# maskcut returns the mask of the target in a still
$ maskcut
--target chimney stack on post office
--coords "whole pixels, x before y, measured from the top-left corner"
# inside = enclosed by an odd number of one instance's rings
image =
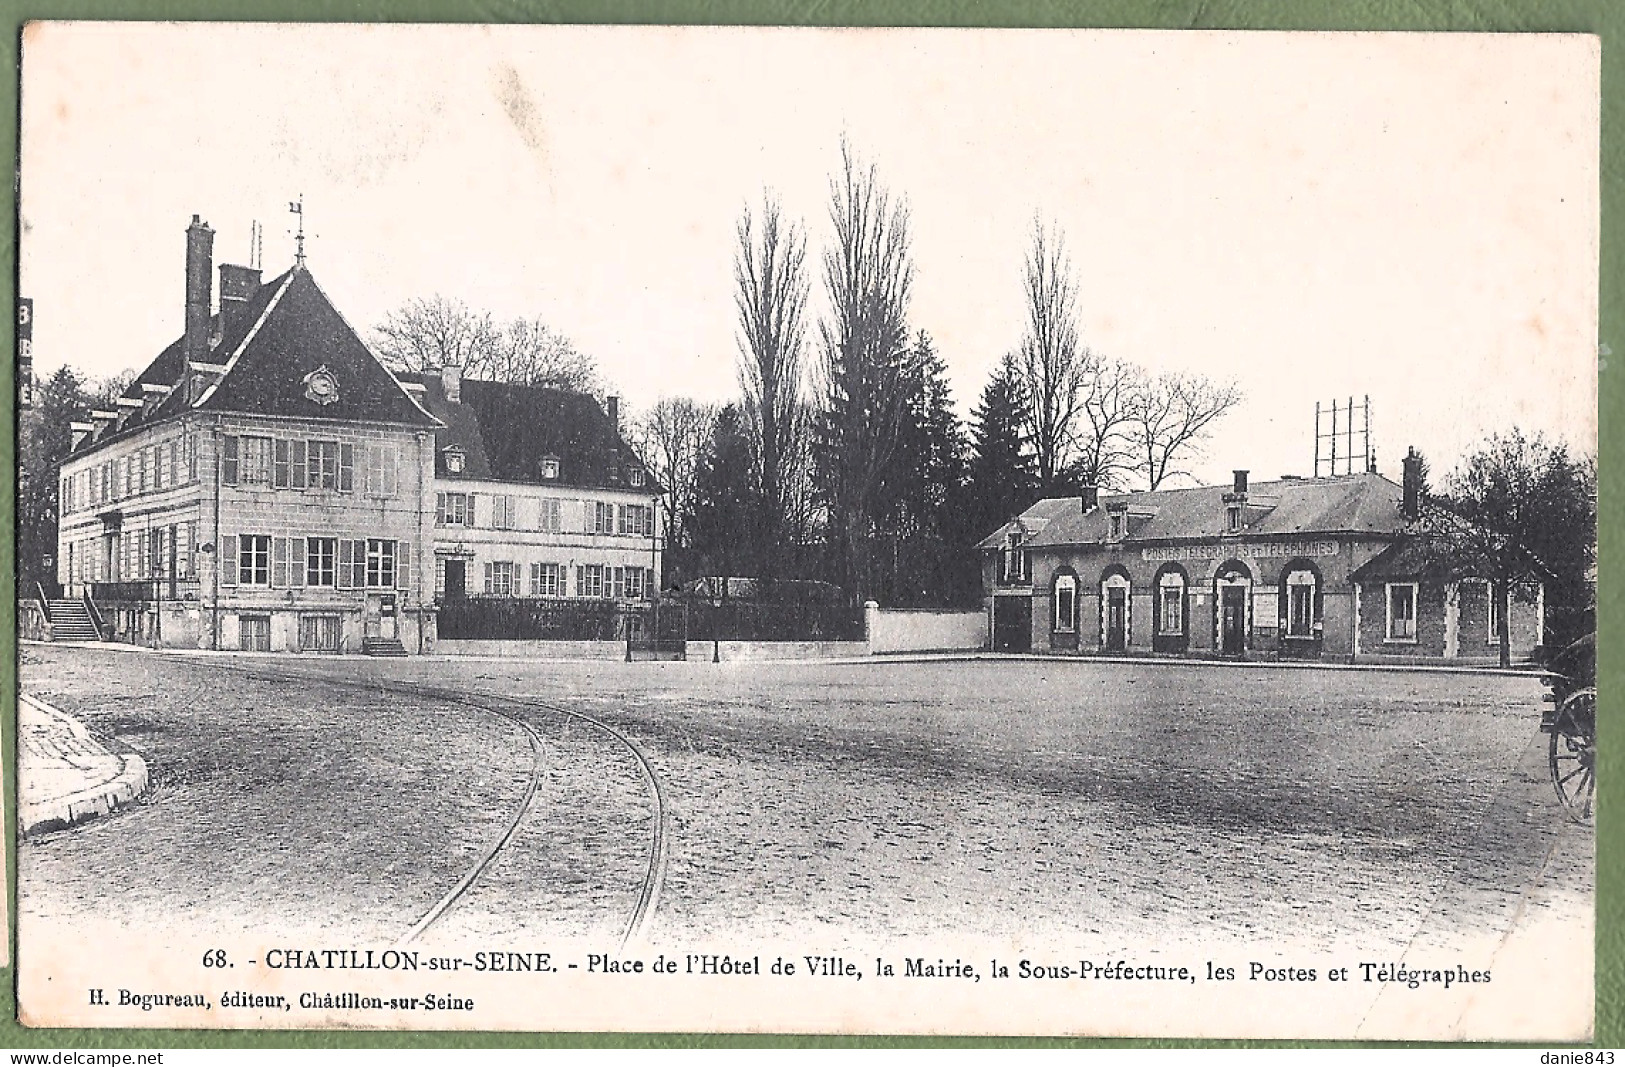
[[[606,413],[614,433],[618,435],[620,431],[619,397],[614,395],[606,397]]]
[[[1091,483],[1087,483],[1082,486],[1081,509],[1082,513],[1086,514],[1094,510],[1098,503],[1098,485]]]
[[[1414,522],[1419,518],[1422,487],[1422,457],[1412,445],[1402,461],[1403,472],[1402,481],[1402,518],[1407,522]]]
[[[462,373],[460,365],[445,363],[440,368],[441,383],[445,400],[449,403],[460,403],[460,389]]]
[[[262,272],[258,269],[230,264],[220,264],[219,271],[220,334],[222,338],[235,335],[235,331],[240,329],[248,304],[260,287]]]
[[[1248,491],[1248,470],[1238,469],[1233,471],[1233,493],[1237,495],[1245,495]]]
[[[188,363],[202,360],[207,355],[212,295],[212,248],[214,231],[195,213],[187,230],[185,278],[185,325],[183,352]]]

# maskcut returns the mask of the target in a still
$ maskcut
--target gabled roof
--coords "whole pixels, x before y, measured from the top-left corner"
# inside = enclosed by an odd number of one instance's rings
[[[559,389],[463,378],[459,386],[459,402],[448,401],[438,371],[401,374],[402,380],[424,385],[424,406],[446,427],[437,434],[436,477],[616,489],[657,494],[662,490],[593,396]],[[455,447],[464,454],[464,470],[454,474],[447,468],[447,452]],[[558,477],[549,479],[541,477],[544,458],[558,459]],[[632,487],[628,472],[634,468],[644,471],[644,485]]]
[[[190,410],[230,411],[324,419],[383,422],[435,427],[435,420],[408,395],[391,373],[380,363],[329,300],[307,270],[295,268],[262,285],[227,325],[217,313],[208,326],[213,343],[196,361],[221,367],[224,374],[205,383],[209,388],[188,402],[183,335],[166,347],[137,376],[122,396],[142,400],[149,385],[172,390],[156,404],[131,412],[121,427],[84,444],[76,454],[84,454]],[[324,365],[338,382],[337,400],[324,406],[305,397],[305,377]]]
[[[1038,501],[1019,515],[1000,527],[978,544],[977,549],[991,549],[1003,546],[1010,532],[1019,529],[1027,540],[1041,532],[1053,521],[1080,509],[1081,498],[1068,498],[1048,498]]]
[[[1129,514],[1148,516],[1131,525],[1125,543],[1214,539],[1225,533],[1226,498],[1232,486],[1211,486],[1121,494],[1100,494],[1095,508],[1084,514],[1080,497],[1050,498],[1036,503],[1019,517],[1032,533],[1027,544],[1032,548],[1104,543],[1107,535],[1107,512],[1112,505],[1124,505]],[[1249,506],[1244,536],[1339,534],[1397,535],[1404,530],[1401,487],[1378,474],[1367,473],[1329,478],[1253,482],[1248,493],[1249,505],[1271,500],[1275,505],[1265,510]],[[1009,523],[977,546],[983,549],[996,548],[1010,528]]]

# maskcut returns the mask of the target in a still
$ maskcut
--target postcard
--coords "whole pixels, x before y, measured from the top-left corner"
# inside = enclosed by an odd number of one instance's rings
[[[1593,1032],[1599,45],[1592,36],[671,27],[40,23],[23,33],[21,135],[18,578],[20,702],[17,984],[21,1021],[39,1027],[289,1028],[1583,1041]]]

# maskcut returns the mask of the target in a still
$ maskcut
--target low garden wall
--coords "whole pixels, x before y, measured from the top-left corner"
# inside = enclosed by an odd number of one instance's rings
[[[872,654],[917,651],[955,651],[978,650],[986,648],[987,616],[981,611],[958,612],[925,610],[882,610],[872,601],[866,604],[868,651]]]
[[[686,642],[686,659],[690,661],[710,662],[714,656],[723,662],[773,661],[781,660],[812,660],[863,656],[868,654],[868,643],[859,641],[722,641],[715,645],[709,640]]]
[[[434,653],[451,656],[485,656],[516,659],[575,660],[585,659],[600,660],[624,660],[627,644],[623,641],[593,640],[512,640],[448,639],[442,638],[434,646]]]

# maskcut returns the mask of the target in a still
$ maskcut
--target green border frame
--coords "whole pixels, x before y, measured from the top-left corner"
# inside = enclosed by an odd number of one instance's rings
[[[350,22],[430,22],[1063,27],[1273,30],[1380,30],[1478,32],[1579,32],[1599,35],[1602,42],[1601,269],[1599,338],[1602,352],[1625,354],[1625,247],[1622,130],[1625,5],[1607,0],[1411,0],[1403,4],[1366,0],[1134,0],[979,2],[975,0],[570,0],[489,0],[476,4],[437,0],[0,0],[0,59],[8,75],[0,91],[8,118],[0,129],[0,158],[17,159],[18,47],[22,23],[32,19],[212,20]],[[1270,1047],[1317,1043],[1108,1040],[541,1033],[392,1033],[329,1031],[28,1030],[16,1024],[14,975],[0,968],[0,1048],[455,1048],[1016,1047]],[[1603,719],[1619,724],[1620,640],[1625,637],[1625,604],[1619,571],[1625,535],[1621,502],[1624,429],[1611,415],[1625,402],[1624,367],[1605,357],[1599,363],[1600,546],[1599,615]],[[1597,866],[1596,1046],[1625,1046],[1625,863],[1620,820],[1611,803],[1625,767],[1619,736],[1604,727],[1599,771],[1602,787]],[[5,838],[8,900],[15,901],[15,658],[10,654],[15,626],[13,539],[14,464],[0,462],[0,631],[7,653],[0,656],[0,750],[6,769]],[[16,286],[16,203],[0,220],[0,241],[13,262],[0,291],[0,322],[10,319]],[[10,389],[0,403],[0,441],[15,441]],[[15,961],[15,930],[8,933]]]

